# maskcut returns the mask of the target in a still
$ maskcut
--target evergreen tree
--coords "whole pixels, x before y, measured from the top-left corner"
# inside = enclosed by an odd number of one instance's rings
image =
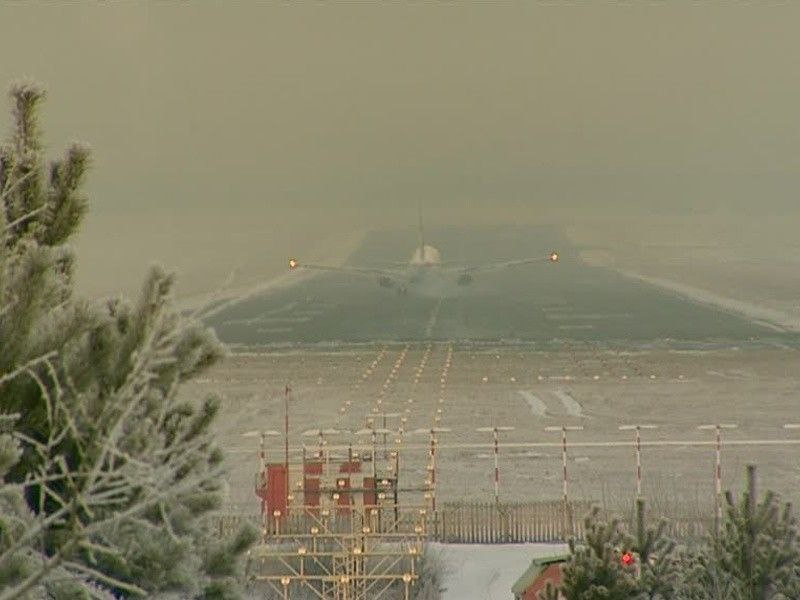
[[[563,567],[563,583],[558,591],[550,584],[540,596],[543,600],[557,600],[559,591],[567,600],[632,600],[645,597],[640,594],[634,567],[624,565],[620,558],[622,552],[628,549],[629,540],[622,531],[618,521],[604,522],[600,517],[600,511],[596,506],[585,521],[585,543],[579,546],[574,539],[569,539],[570,559]]]
[[[5,432],[0,437],[0,481],[5,482],[0,497],[0,599],[23,597],[78,598],[118,596],[236,598],[237,559],[255,539],[255,530],[246,528],[231,540],[218,540],[209,532],[206,515],[221,503],[221,454],[209,431],[221,403],[211,396],[197,405],[176,400],[179,385],[215,362],[225,353],[212,331],[176,312],[171,300],[173,277],[158,267],[151,268],[135,305],[120,299],[97,304],[72,297],[74,258],[66,243],[77,230],[88,204],[80,190],[90,161],[87,147],[73,143],[62,158],[45,167],[37,110],[45,94],[36,84],[24,83],[12,86],[13,128],[9,142],[0,147],[0,411]]]
[[[774,493],[769,490],[761,501],[757,503],[755,466],[748,466],[748,484],[740,502],[736,503],[731,492],[726,493],[727,511],[719,534],[708,539],[705,546],[687,555],[684,581],[679,598],[689,600],[709,600],[713,599],[740,600],[784,600],[800,598],[800,546],[797,523],[789,503],[782,505]]]
[[[667,520],[661,519],[655,528],[646,526],[645,509],[645,501],[639,497],[636,502],[636,534],[631,547],[639,566],[639,576],[638,585],[644,596],[650,600],[669,600],[673,598],[678,585],[679,575],[682,565],[676,542],[666,534]]]
[[[586,521],[586,543],[582,547],[570,540],[571,557],[564,567],[564,581],[559,591],[550,584],[541,596],[542,600],[557,600],[559,592],[568,600],[587,600],[620,598],[662,600],[800,600],[800,539],[790,503],[781,505],[774,493],[768,491],[761,501],[757,503],[755,466],[748,468],[748,486],[740,502],[736,503],[731,493],[727,493],[727,510],[719,533],[678,552],[675,542],[666,537],[664,521],[655,529],[645,527],[644,501],[637,501],[636,535],[630,538],[622,532],[617,521],[607,523],[600,520],[597,508]],[[631,551],[635,560],[629,568],[619,560],[622,551]]]
[[[634,536],[625,535],[617,519],[607,523],[600,519],[599,509],[595,508],[586,520],[586,541],[584,545],[578,546],[573,538],[569,541],[571,558],[564,566],[564,579],[560,591],[550,584],[540,596],[544,600],[557,600],[560,592],[568,600],[613,600],[618,599],[669,600],[674,597],[681,566],[674,541],[665,534],[666,522],[661,520],[656,528],[646,526],[644,500],[636,499],[636,530]],[[631,558],[630,564],[625,564],[621,557],[627,552]]]

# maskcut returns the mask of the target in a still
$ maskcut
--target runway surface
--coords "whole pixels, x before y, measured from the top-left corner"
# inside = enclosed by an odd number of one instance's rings
[[[378,286],[374,277],[323,272],[296,285],[244,299],[231,305],[208,319],[222,340],[233,345],[256,346],[291,343],[439,340],[458,341],[521,341],[548,342],[564,340],[589,341],[737,341],[792,338],[730,313],[691,301],[661,289],[625,278],[612,270],[585,264],[556,228],[507,227],[470,229],[439,229],[428,232],[428,242],[441,250],[443,260],[477,264],[544,255],[556,248],[562,257],[557,264],[543,263],[475,274],[472,286],[456,286],[454,274],[445,288],[421,296],[411,288],[406,296]],[[358,266],[407,261],[416,246],[413,230],[374,231],[350,258],[348,264]]]

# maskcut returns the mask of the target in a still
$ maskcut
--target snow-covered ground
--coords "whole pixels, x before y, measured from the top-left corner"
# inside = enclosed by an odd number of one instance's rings
[[[685,298],[743,316],[762,325],[787,331],[800,331],[800,306],[796,300],[800,295],[800,246],[796,244],[797,215],[763,216],[756,220],[749,218],[725,218],[693,215],[689,217],[611,219],[564,228],[566,237],[581,249],[580,258],[587,265],[612,269],[627,277],[670,291]]]
[[[727,297],[710,291],[668,279],[644,275],[640,273],[625,269],[616,269],[619,273],[625,276],[669,291],[696,302],[713,306],[732,313],[737,314],[759,324],[780,332],[787,331],[800,331],[800,321],[789,313],[746,301]]]
[[[444,583],[445,590],[442,600],[508,600],[512,598],[511,587],[536,557],[564,552],[568,547],[563,544],[507,544],[485,545],[449,544],[431,543],[429,549],[440,556],[445,570]]]
[[[358,431],[374,411],[404,414],[406,432],[430,426],[433,415],[450,431],[441,436],[437,462],[437,497],[443,502],[464,500],[489,501],[493,498],[492,436],[474,429],[493,425],[516,427],[500,436],[500,496],[507,501],[555,500],[561,497],[561,453],[558,435],[544,430],[552,425],[584,425],[584,430],[570,434],[568,460],[571,495],[611,506],[628,500],[635,486],[635,456],[631,436],[617,427],[635,422],[660,426],[646,434],[643,455],[643,491],[648,497],[712,505],[714,488],[714,450],[712,446],[646,446],[650,441],[679,440],[711,443],[714,437],[696,426],[723,421],[740,426],[724,435],[726,440],[796,439],[796,434],[782,425],[797,422],[797,400],[800,390],[796,372],[797,352],[781,345],[641,347],[623,350],[595,345],[572,346],[571,351],[541,351],[525,347],[470,348],[456,346],[449,362],[446,344],[434,344],[420,374],[426,346],[413,343],[403,355],[404,345],[272,352],[232,356],[181,389],[187,399],[218,392],[224,401],[216,429],[226,453],[230,490],[229,511],[252,512],[259,510],[251,483],[257,466],[258,438],[251,437],[254,430],[283,429],[284,382],[292,380],[290,451],[294,461],[303,443],[314,451],[317,438],[301,435],[305,430],[330,427]],[[795,446],[726,446],[722,454],[723,486],[739,490],[746,463],[757,463],[761,484],[795,500],[800,488]],[[416,486],[425,479],[428,456],[427,436],[407,434],[402,441],[401,480]],[[369,437],[341,435],[330,438],[331,445],[369,444]],[[284,456],[281,436],[269,438],[267,453],[269,461]],[[573,415],[556,392],[564,392],[580,406],[580,416]],[[622,442],[620,447],[572,447],[572,442]],[[387,426],[397,433],[400,419],[387,417]],[[511,446],[522,443],[553,443],[547,447]],[[390,434],[387,443],[393,449],[397,437]],[[476,447],[453,447],[459,444],[480,444]]]

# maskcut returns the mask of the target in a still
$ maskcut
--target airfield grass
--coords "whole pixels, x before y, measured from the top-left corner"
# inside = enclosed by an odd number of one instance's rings
[[[713,441],[713,431],[697,430],[699,424],[734,423],[739,427],[723,432],[724,440],[798,439],[800,433],[782,427],[798,420],[797,350],[789,348],[751,345],[677,348],[664,344],[625,349],[604,345],[566,343],[543,351],[532,346],[487,346],[422,342],[407,344],[368,344],[328,350],[313,348],[235,354],[183,388],[186,398],[199,398],[210,392],[221,394],[224,406],[216,430],[225,452],[229,490],[226,511],[258,513],[253,483],[258,464],[258,431],[283,430],[284,384],[291,383],[290,412],[291,463],[297,462],[303,443],[313,452],[319,437],[301,434],[307,430],[330,427],[355,431],[365,427],[368,415],[398,413],[406,418],[403,435],[399,438],[400,417],[387,417],[386,451],[401,449],[401,486],[422,486],[426,478],[429,435],[408,433],[435,425],[452,430],[440,435],[437,456],[437,501],[493,501],[493,458],[490,433],[474,431],[479,427],[515,427],[500,436],[500,497],[508,501],[556,500],[562,495],[560,433],[544,431],[546,426],[583,426],[583,431],[569,431],[568,442],[624,442],[622,447],[568,447],[569,494],[572,498],[590,500],[619,512],[630,506],[635,494],[635,458],[632,432],[617,429],[622,424],[657,425],[658,429],[642,431],[643,494],[657,512],[671,517],[714,514],[714,446],[646,446],[647,442],[660,440]],[[722,446],[723,489],[742,490],[746,463],[758,464],[761,489],[771,488],[793,503],[800,497],[800,474],[797,445]],[[369,454],[370,436],[340,435],[328,437],[331,445],[363,444]],[[269,437],[268,461],[283,462],[283,438]],[[378,437],[377,473],[386,473],[390,462],[383,459],[383,436]],[[503,443],[552,443],[546,447],[508,447]],[[400,501],[421,502],[420,493],[406,493]],[[479,447],[447,448],[450,444],[483,444]],[[293,482],[300,477],[296,467],[291,476]],[[453,354],[447,367],[448,348]]]

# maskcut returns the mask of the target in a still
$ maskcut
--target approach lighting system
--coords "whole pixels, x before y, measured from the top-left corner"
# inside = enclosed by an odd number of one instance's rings
[[[298,259],[294,258],[290,258],[288,262],[289,268],[292,270],[296,269],[299,265]]]
[[[557,251],[551,251],[550,255],[549,253],[549,258],[550,262],[557,262],[559,259],[559,255]]]

